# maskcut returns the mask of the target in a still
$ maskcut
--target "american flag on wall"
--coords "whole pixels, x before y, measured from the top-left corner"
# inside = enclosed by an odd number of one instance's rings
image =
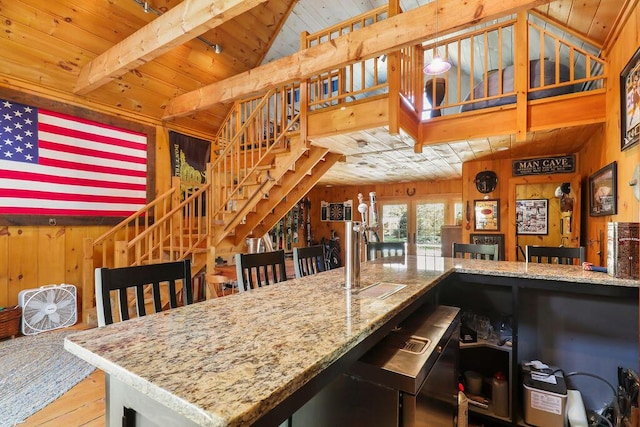
[[[0,100],[0,215],[24,215],[103,216],[126,217],[146,204],[147,135],[12,102]]]

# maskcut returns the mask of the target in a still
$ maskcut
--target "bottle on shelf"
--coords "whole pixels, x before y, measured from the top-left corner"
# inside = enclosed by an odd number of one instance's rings
[[[496,416],[509,417],[509,409],[508,382],[502,372],[496,372],[492,380],[492,390],[493,410]]]
[[[458,410],[456,422],[456,427],[468,427],[468,400],[464,392],[464,387],[459,383],[458,402]]]

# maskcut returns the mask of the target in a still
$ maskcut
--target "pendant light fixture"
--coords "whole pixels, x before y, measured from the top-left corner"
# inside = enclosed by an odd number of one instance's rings
[[[432,75],[438,75],[447,72],[451,68],[451,64],[440,57],[438,53],[438,0],[435,0],[435,5],[436,9],[435,14],[435,43],[434,56],[431,62],[425,66],[423,70],[425,74]]]

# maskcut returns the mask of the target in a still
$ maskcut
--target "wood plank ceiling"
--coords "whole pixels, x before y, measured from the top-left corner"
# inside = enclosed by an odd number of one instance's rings
[[[89,101],[104,107],[105,111],[122,112],[161,121],[171,100],[179,96],[244,73],[258,66],[298,52],[301,31],[314,32],[384,4],[381,0],[346,1],[338,0],[266,0],[211,2],[212,6],[223,9],[250,4],[251,8],[230,19],[221,16],[208,23],[209,27],[197,38],[185,41],[150,60],[145,60],[112,81],[78,95],[76,91],[83,67],[165,13],[188,2],[207,6],[205,1],[143,0],[0,0],[0,13],[3,29],[0,38],[0,87],[34,92],[33,87],[41,87],[40,92],[70,103],[82,105]],[[354,184],[368,182],[392,182],[418,180],[434,180],[460,177],[462,162],[492,156],[532,156],[549,153],[548,146],[554,145],[553,152],[574,152],[597,127],[587,126],[532,134],[528,137],[537,143],[519,147],[508,137],[491,137],[429,146],[420,154],[413,153],[413,140],[405,135],[392,136],[383,128],[326,138],[312,142],[346,155],[346,161],[335,166],[321,181],[327,184]],[[559,0],[536,8],[543,14],[600,44],[605,44],[624,2],[617,0]],[[207,109],[173,120],[172,126],[198,134],[210,135],[216,132],[228,112],[229,104],[216,104]],[[426,4],[427,0],[401,0],[401,8],[407,11]],[[449,3],[449,10],[455,10],[455,0],[440,0],[441,5]],[[120,54],[123,59],[131,52],[123,50]],[[488,4],[503,0],[484,0]],[[215,45],[223,49],[217,54]],[[160,41],[166,30],[157,36]]]

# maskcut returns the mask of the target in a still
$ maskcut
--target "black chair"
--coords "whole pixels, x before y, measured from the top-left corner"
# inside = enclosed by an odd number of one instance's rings
[[[293,256],[295,276],[298,278],[318,273],[326,270],[324,249],[324,245],[314,245],[316,246],[302,247],[297,247],[293,249]]]
[[[236,254],[237,285],[240,292],[280,282],[287,281],[284,250],[270,252],[247,254]]]
[[[371,242],[366,245],[366,261],[382,258],[396,256],[405,256],[405,242]]]
[[[118,303],[119,317],[121,321],[130,320],[129,307],[128,289],[135,290],[134,297],[136,307],[136,313],[138,317],[146,315],[145,292],[150,289],[153,300],[153,309],[156,313],[165,310],[168,303],[168,308],[172,308],[193,303],[193,297],[190,259],[181,261],[117,268],[95,268],[95,284],[96,306],[99,326],[105,326],[113,323],[113,309],[111,303],[111,292],[116,290]],[[166,283],[168,297],[164,297],[169,301],[162,301],[160,285]],[[183,299],[179,301],[177,295],[177,281],[182,281]]]
[[[499,260],[499,246],[496,244],[475,244],[455,243],[452,244],[452,258],[463,258],[476,259],[495,260]]]
[[[527,262],[546,263],[550,264],[553,263],[570,265],[575,263],[575,261],[579,261],[579,265],[585,262],[586,254],[585,246],[575,247],[541,246],[528,245],[526,247],[526,256]]]

